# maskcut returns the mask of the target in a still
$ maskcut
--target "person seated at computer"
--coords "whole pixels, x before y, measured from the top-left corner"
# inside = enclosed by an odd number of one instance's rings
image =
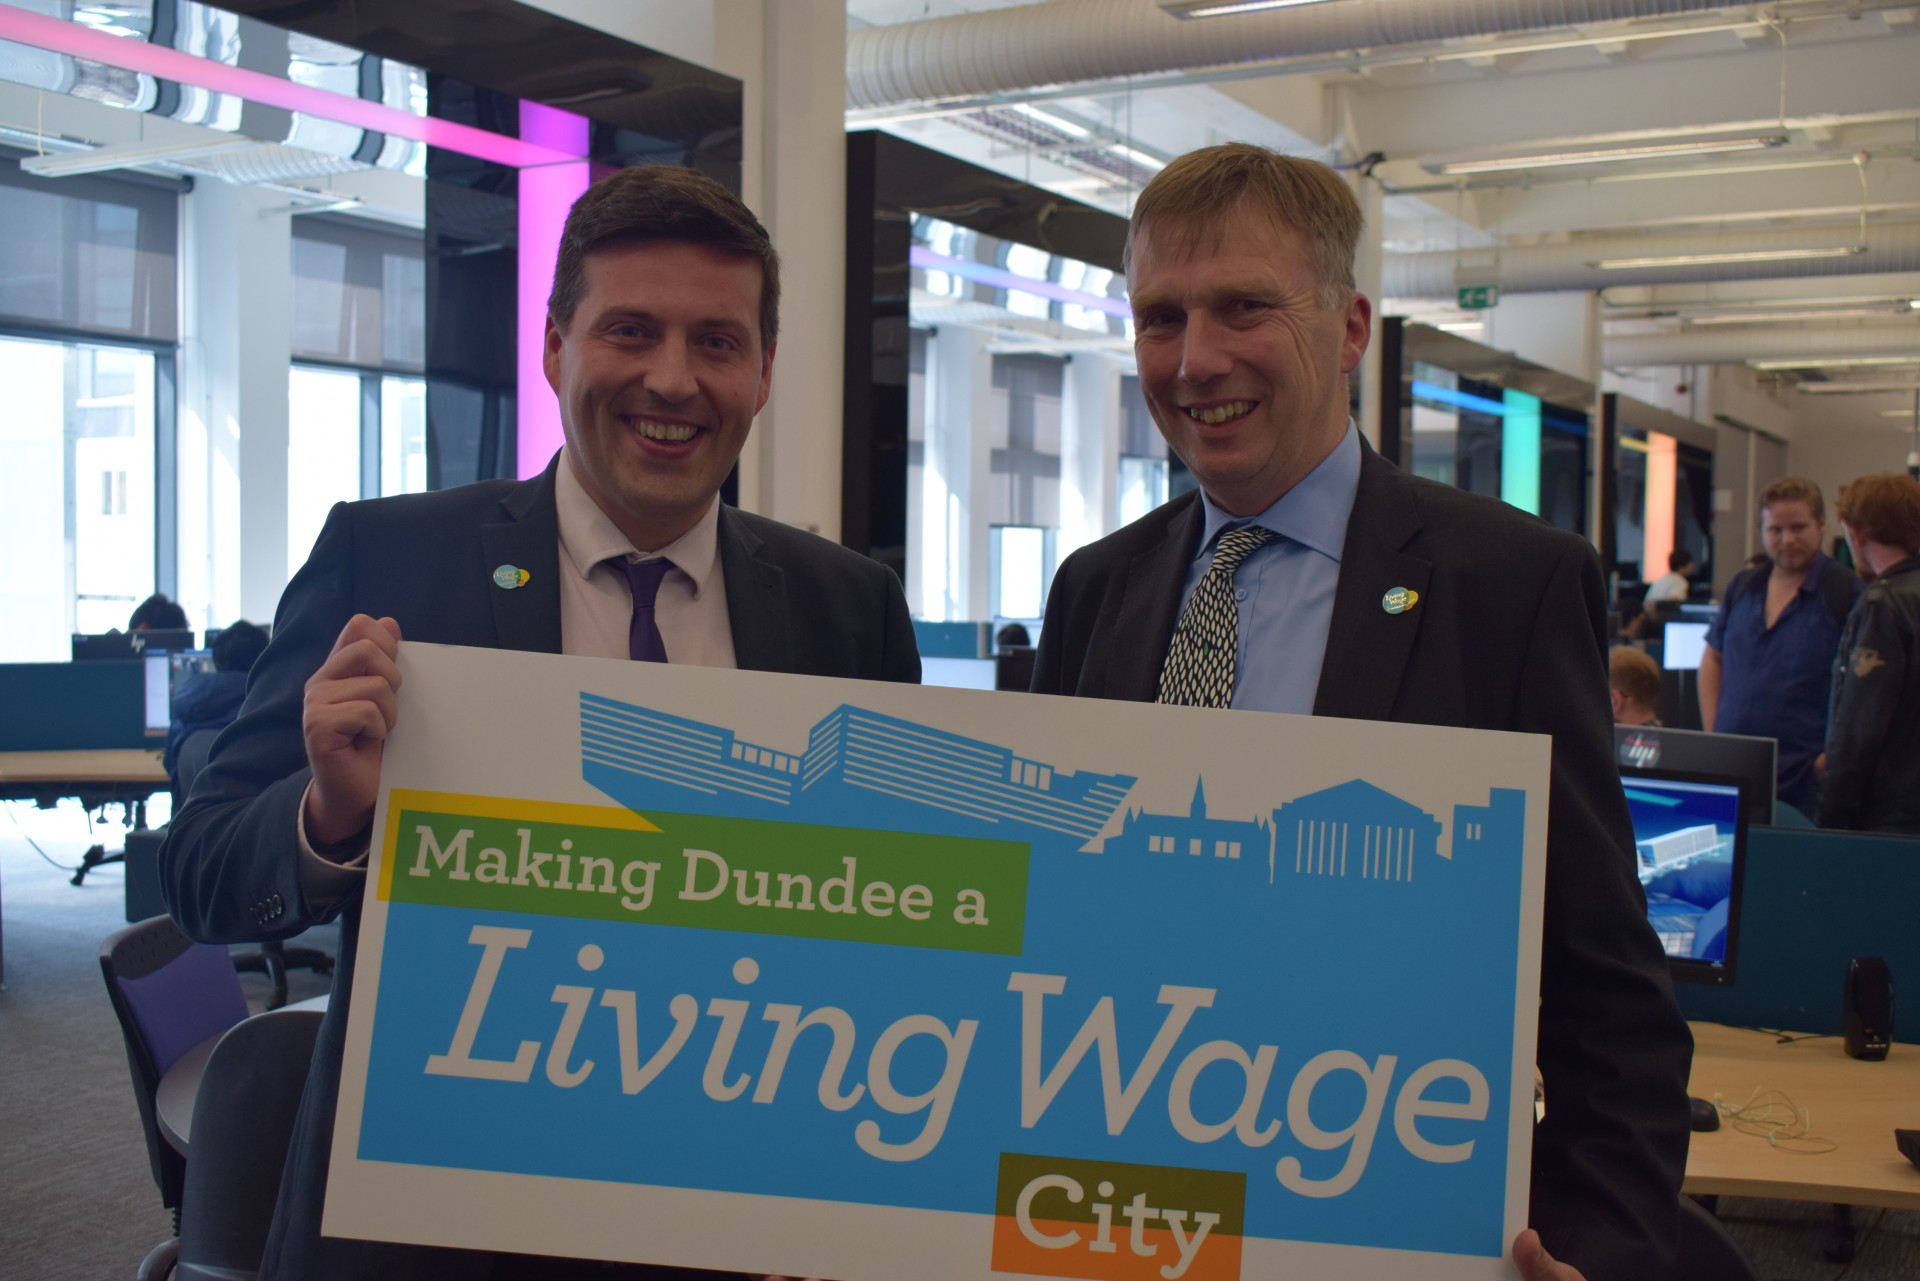
[[[1649,725],[1658,726],[1657,704],[1661,685],[1661,668],[1647,653],[1631,645],[1619,645],[1609,651],[1609,681],[1614,723],[1637,726]]]
[[[188,629],[190,625],[183,608],[163,593],[156,592],[137,605],[129,619],[128,628],[129,632]]]
[[[1668,559],[1669,571],[1649,585],[1642,603],[1649,610],[1658,605],[1676,605],[1687,601],[1690,589],[1690,576],[1696,567],[1696,562],[1690,553],[1683,549],[1676,549],[1670,553]]]
[[[268,634],[261,628],[242,619],[221,631],[211,645],[214,670],[196,672],[183,679],[172,694],[169,731],[162,760],[177,797],[184,797],[207,758],[212,736],[236,718],[245,697],[248,673],[268,642]],[[189,745],[189,740],[203,733],[204,737]]]

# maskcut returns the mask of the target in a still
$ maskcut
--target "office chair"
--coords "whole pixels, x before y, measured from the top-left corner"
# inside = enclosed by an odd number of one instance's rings
[[[1716,1216],[1691,1197],[1682,1194],[1680,1201],[1680,1224],[1678,1248],[1671,1274],[1674,1281],[1760,1281],[1758,1274]]]
[[[322,1015],[315,1009],[271,1011],[235,1025],[221,1039],[207,1062],[193,1117],[174,1281],[252,1281],[258,1273]]]
[[[116,931],[100,944],[99,957],[109,997],[123,1033],[137,1105],[153,1173],[165,1207],[172,1212],[177,1233],[186,1162],[159,1131],[155,1098],[161,1078],[187,1051],[245,1019],[249,1011],[226,947],[192,943],[167,916],[156,916]],[[142,1276],[152,1275],[172,1241],[160,1246],[142,1267]]]

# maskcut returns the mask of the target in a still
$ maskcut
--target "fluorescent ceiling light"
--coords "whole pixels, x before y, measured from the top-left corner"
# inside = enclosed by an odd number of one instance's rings
[[[1757,359],[1746,362],[1750,367],[1762,371],[1776,371],[1808,369],[1895,366],[1920,366],[1920,354],[1902,355],[1812,357],[1784,359]]]
[[[1832,381],[1821,383],[1800,383],[1795,390],[1805,394],[1871,394],[1920,391],[1920,382],[1859,382]]]
[[[1013,106],[1014,110],[1042,124],[1066,134],[1073,138],[1087,138],[1092,133],[1089,129],[1069,120],[1024,103],[1018,103]]]
[[[1108,151],[1123,158],[1156,171],[1165,168],[1167,162],[1124,144],[1115,143],[1109,146]]]
[[[1868,306],[1761,311],[1738,311],[1691,314],[1681,313],[1679,318],[1688,324],[1704,326],[1812,321],[1842,318],[1859,318],[1908,314],[1908,305],[1903,302],[1897,305]]]
[[[1173,17],[1184,20],[1230,16],[1331,2],[1331,0],[1162,0],[1160,7]]]
[[[24,172],[47,178],[96,173],[190,158],[239,147],[253,147],[261,145],[257,140],[246,136],[227,135],[212,139],[97,148],[53,155],[38,155],[21,158],[19,168]]]
[[[1445,175],[1461,175],[1700,154],[1714,154],[1772,148],[1784,145],[1789,139],[1782,133],[1724,138],[1705,138],[1596,147],[1533,153],[1453,159],[1436,158],[1424,159],[1419,164],[1430,172]]]
[[[1867,252],[1865,244],[1797,249],[1782,249],[1708,253],[1692,253],[1604,259],[1588,263],[1590,267],[1602,270],[1615,270],[1654,267],[1726,264],[1849,257]]]

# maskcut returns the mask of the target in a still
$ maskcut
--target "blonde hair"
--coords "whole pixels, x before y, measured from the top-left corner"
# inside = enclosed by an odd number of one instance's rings
[[[1129,270],[1140,240],[1150,231],[1160,249],[1186,253],[1219,234],[1219,221],[1243,207],[1266,216],[1276,227],[1295,231],[1305,242],[1308,259],[1319,281],[1321,305],[1330,309],[1342,306],[1355,289],[1353,262],[1363,220],[1359,203],[1343,179],[1327,165],[1246,143],[1227,143],[1186,153],[1161,170],[1141,192],[1131,216],[1125,253]]]
[[[1661,683],[1661,668],[1646,652],[1634,647],[1622,645],[1613,647],[1609,653],[1609,685],[1632,701],[1650,707],[1657,701]]]

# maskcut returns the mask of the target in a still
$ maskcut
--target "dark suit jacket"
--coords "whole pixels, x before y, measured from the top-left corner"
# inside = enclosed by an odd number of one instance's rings
[[[557,515],[552,467],[530,482],[489,481],[445,491],[338,505],[279,605],[270,645],[256,665],[240,718],[222,734],[188,802],[172,821],[158,860],[168,908],[190,936],[209,943],[283,938],[342,914],[341,949],[331,1005],[323,1024],[262,1276],[324,1280],[487,1278],[493,1256],[319,1237],[319,1225],[338,1090],[360,912],[358,894],[343,904],[308,905],[298,875],[296,815],[308,778],[301,728],[303,690],[353,613],[395,617],[407,640],[556,653],[561,651]],[[902,590],[890,569],[852,551],[774,521],[722,507],[718,539],[737,662],[742,669],[918,682],[919,658]],[[532,571],[525,586],[508,591],[493,585],[493,569],[505,563]]]
[[[1553,741],[1538,1054],[1548,1106],[1534,1142],[1531,1220],[1553,1255],[1582,1269],[1589,1281],[1644,1281],[1662,1275],[1677,1226],[1677,1196],[1688,1144],[1686,1090],[1691,1046],[1636,879],[1630,824],[1612,756],[1600,570],[1590,545],[1500,503],[1405,475],[1367,448],[1348,529],[1314,715],[1550,734]],[[1203,522],[1198,494],[1180,498],[1070,557],[1059,569],[1047,605],[1033,688],[1037,692],[1152,701]],[[1389,616],[1380,601],[1395,586],[1420,593],[1413,610]]]

